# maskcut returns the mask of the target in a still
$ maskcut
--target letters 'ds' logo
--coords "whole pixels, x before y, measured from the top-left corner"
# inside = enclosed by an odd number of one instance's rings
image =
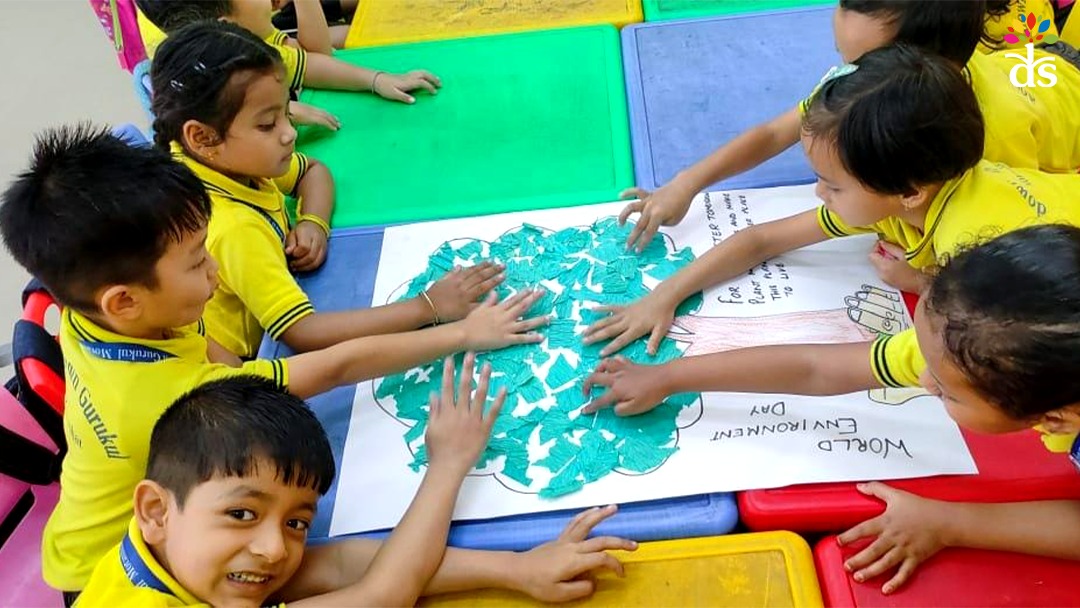
[[[1043,41],[1052,44],[1059,39],[1054,33],[1044,34],[1050,27],[1051,23],[1050,19],[1042,19],[1035,30],[1036,18],[1033,13],[1029,13],[1026,18],[1022,15],[1018,17],[1023,30],[1023,35],[1028,42],[1024,45],[1026,56],[1016,53],[1005,53],[1005,57],[1019,60],[1010,70],[1009,75],[1011,83],[1018,87],[1051,87],[1057,84],[1056,67],[1052,56],[1035,59],[1034,52],[1034,42]],[[1009,34],[1004,35],[1004,41],[1013,44],[1020,43],[1020,32],[1011,27],[1007,27]],[[1022,81],[1019,76],[1022,70],[1027,77]]]

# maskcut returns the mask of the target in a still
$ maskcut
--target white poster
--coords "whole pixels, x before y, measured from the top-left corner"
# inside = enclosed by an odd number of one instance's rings
[[[454,514],[457,521],[714,492],[776,487],[794,484],[976,473],[976,469],[960,433],[937,399],[917,390],[879,390],[832,397],[716,393],[676,395],[649,414],[640,417],[580,416],[581,382],[598,360],[598,347],[581,347],[580,331],[598,316],[589,309],[601,304],[631,301],[738,229],[816,207],[812,186],[793,187],[712,193],[697,197],[687,218],[677,227],[666,229],[640,257],[624,252],[625,231],[614,223],[623,202],[424,223],[386,228],[373,302],[386,303],[415,292],[452,265],[493,258],[508,265],[509,287],[545,286],[550,296],[537,308],[555,317],[542,345],[484,354],[494,365],[493,385],[507,385],[511,393],[484,458],[464,485]],[[681,309],[658,360],[764,344],[864,341],[911,325],[899,294],[879,281],[867,259],[874,236],[832,240],[768,261],[741,277],[709,290]],[[338,535],[392,527],[399,521],[420,482],[426,460],[423,445],[427,394],[437,384],[442,365],[435,364],[358,386],[344,451],[330,534]],[[635,360],[649,362],[640,341],[623,352]]]

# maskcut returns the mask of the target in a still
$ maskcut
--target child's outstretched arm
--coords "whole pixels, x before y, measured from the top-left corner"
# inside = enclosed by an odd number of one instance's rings
[[[538,343],[544,338],[532,330],[546,323],[548,317],[521,318],[543,294],[542,290],[519,293],[497,304],[494,293],[464,320],[413,332],[381,335],[352,339],[322,350],[297,355],[288,358],[288,390],[296,396],[307,398],[337,387],[404,371],[421,364],[464,350],[493,350],[516,344]]]
[[[441,395],[432,395],[426,441],[429,465],[417,493],[401,521],[374,557],[364,577],[357,583],[343,589],[297,602],[296,606],[413,606],[439,567],[444,555],[451,517],[461,484],[476,463],[487,442],[506,395],[505,388],[500,390],[488,412],[484,413],[491,370],[490,365],[484,364],[475,394],[471,388],[476,355],[469,353],[465,359],[455,396],[453,359],[446,358]]]
[[[627,241],[627,248],[634,247],[640,252],[649,244],[660,226],[672,226],[682,221],[688,211],[693,198],[709,185],[749,170],[774,157],[799,141],[800,116],[796,107],[768,122],[755,126],[722,146],[700,161],[676,175],[672,180],[654,192],[633,188],[623,191],[622,197],[635,197],[640,200],[628,204],[620,215],[620,222],[625,222],[632,213],[641,214]]]
[[[324,55],[332,55],[333,51],[331,32],[319,0],[292,0],[296,12],[297,30],[297,39],[301,48],[311,53],[316,53]]]
[[[617,512],[614,506],[590,509],[575,516],[557,539],[525,552],[465,550],[448,547],[439,568],[421,594],[426,596],[452,592],[496,588],[518,591],[541,601],[558,602],[584,598],[594,592],[595,584],[591,577],[583,576],[607,568],[622,577],[623,573],[621,562],[605,552],[611,550],[633,551],[637,545],[632,541],[614,537],[587,538],[593,527]],[[318,546],[307,550],[300,568],[282,591],[279,599],[288,602],[344,588],[361,580],[382,544],[381,540],[353,539]]]
[[[622,357],[607,359],[586,379],[583,389],[587,397],[595,386],[606,387],[606,391],[583,408],[582,412],[588,414],[612,406],[617,416],[629,416],[648,412],[670,395],[687,392],[738,392],[825,395],[841,394],[881,387],[870,366],[870,341],[862,343],[786,345],[756,347],[711,354],[679,358],[661,365],[642,365],[632,363]]]
[[[412,104],[416,99],[408,93],[418,89],[425,89],[434,95],[441,86],[441,80],[433,74],[424,70],[415,70],[402,74],[393,74],[352,65],[330,56],[318,54],[310,54],[307,58],[307,65],[303,81],[305,87],[354,91],[370,91],[386,99],[395,100]]]
[[[869,580],[898,567],[897,572],[881,587],[884,594],[892,593],[908,581],[917,567],[936,552],[950,546],[1014,552],[1076,560],[1080,560],[1080,501],[1049,501],[989,504],[957,503],[926,499],[877,482],[858,485],[860,492],[879,498],[886,503],[886,512],[839,535],[840,544],[849,544],[865,537],[877,537],[871,544],[844,563],[857,581]]]
[[[281,339],[296,352],[306,352],[329,347],[347,339],[414,330],[433,323],[446,323],[460,320],[481,305],[481,298],[492,292],[505,278],[504,267],[488,262],[468,268],[456,268],[437,281],[421,295],[408,300],[370,308],[310,314],[296,322],[281,335]]]
[[[335,188],[333,178],[328,168],[320,162],[312,158],[307,158],[308,168],[296,185],[296,192],[301,202],[301,207],[296,225],[287,236],[285,244],[285,253],[289,261],[290,269],[296,272],[304,272],[314,270],[321,266],[326,258],[330,222],[334,204]]]
[[[733,278],[766,260],[783,253],[828,239],[819,224],[816,209],[786,218],[749,227],[737,232],[714,247],[703,256],[664,281],[651,292],[636,302],[623,306],[608,306],[597,308],[611,314],[588,327],[584,333],[584,343],[590,344],[609,339],[613,340],[600,352],[604,356],[614,354],[637,338],[649,333],[648,354],[654,354],[670,328],[678,305],[693,294]]]

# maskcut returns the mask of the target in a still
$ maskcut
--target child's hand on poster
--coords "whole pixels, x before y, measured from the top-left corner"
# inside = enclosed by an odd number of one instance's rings
[[[480,305],[481,299],[503,282],[506,278],[504,266],[486,261],[468,268],[456,267],[432,285],[426,292],[440,322],[456,321],[466,317],[469,313]]]
[[[564,602],[589,597],[595,590],[595,582],[590,575],[595,571],[605,569],[612,571],[620,578],[624,576],[623,566],[616,558],[605,552],[611,550],[634,551],[637,547],[637,542],[617,537],[605,536],[586,539],[594,527],[617,512],[617,506],[612,505],[605,507],[596,507],[583,512],[574,517],[556,540],[546,543],[526,552],[514,554],[512,588],[542,602]]]
[[[906,251],[900,246],[884,241],[878,241],[877,245],[870,252],[869,259],[882,281],[895,288],[911,293],[920,294],[927,281],[926,275],[913,267],[906,261]]]
[[[608,407],[613,407],[617,416],[629,416],[641,414],[652,410],[670,394],[665,387],[664,365],[656,366],[634,364],[620,355],[603,361],[584,383],[583,391],[587,398],[595,386],[602,386],[608,388],[603,394],[586,405],[582,410],[582,414],[591,414]]]
[[[506,387],[500,389],[486,415],[485,410],[489,387],[491,368],[489,364],[483,365],[475,393],[472,384],[476,355],[470,351],[465,357],[459,381],[455,390],[453,357],[445,358],[441,394],[431,394],[429,422],[425,437],[425,443],[429,461],[429,470],[445,472],[450,477],[462,478],[473,469],[488,442],[494,423],[498,416],[506,397]]]
[[[837,538],[842,546],[866,537],[876,537],[872,543],[854,556],[845,561],[844,566],[858,582],[867,581],[898,567],[897,573],[882,586],[882,593],[889,594],[895,591],[911,577],[918,565],[945,547],[945,537],[948,531],[947,518],[948,503],[923,498],[878,482],[856,485],[861,493],[878,498],[887,504],[885,512],[846,531]]]
[[[495,292],[490,292],[485,300],[462,321],[464,349],[480,351],[495,350],[512,345],[538,343],[542,341],[544,336],[532,330],[549,323],[549,316],[540,316],[524,319],[524,315],[544,294],[544,290],[524,290],[506,299],[499,303]]]
[[[647,247],[661,226],[675,226],[684,219],[697,192],[691,188],[686,188],[676,178],[653,192],[634,187],[620,192],[620,198],[624,199],[632,197],[638,199],[627,204],[619,215],[619,224],[624,225],[631,214],[638,213],[639,217],[626,242],[627,249],[633,249],[640,253]]]
[[[647,353],[651,356],[656,354],[661,342],[672,326],[678,302],[673,303],[658,291],[653,291],[632,304],[625,306],[596,306],[595,311],[608,312],[609,316],[599,320],[588,327],[583,334],[583,341],[587,346],[611,338],[611,342],[602,349],[600,355],[606,357],[614,354],[641,336],[648,334]]]

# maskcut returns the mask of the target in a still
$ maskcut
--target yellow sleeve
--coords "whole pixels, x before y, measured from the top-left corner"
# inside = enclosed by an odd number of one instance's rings
[[[266,40],[280,55],[284,64],[286,72],[286,81],[291,91],[297,91],[302,87],[306,71],[307,54],[305,50],[285,44],[289,36],[280,30],[275,30]]]
[[[272,180],[279,190],[288,196],[296,197],[296,189],[300,181],[304,176],[309,167],[309,159],[303,154],[294,151],[290,164],[289,170],[283,175]]]
[[[1054,434],[1050,433],[1040,425],[1033,428],[1040,432],[1042,441],[1048,451],[1056,453],[1069,453],[1077,437],[1077,433],[1067,434]]]
[[[270,337],[276,340],[296,322],[314,312],[314,306],[289,272],[282,243],[265,225],[266,220],[253,215],[233,227],[236,238],[223,238],[218,240],[213,253],[219,265],[219,274],[224,282],[232,289]]]
[[[897,388],[919,386],[919,377],[926,366],[925,361],[919,349],[914,329],[910,328],[896,335],[879,337],[871,346],[870,359],[871,368],[875,377],[883,386]]]
[[[287,360],[283,358],[269,360],[265,359],[257,359],[245,362],[238,368],[222,364],[212,364],[204,367],[204,371],[200,375],[197,385],[201,385],[215,380],[245,375],[250,375],[271,380],[279,388],[284,389],[288,387],[288,367]]]
[[[817,211],[817,217],[819,225],[825,235],[830,238],[839,238],[859,234],[863,234],[877,232],[873,227],[853,227],[849,226],[842,221],[839,216],[828,210],[824,205],[820,205]]]

